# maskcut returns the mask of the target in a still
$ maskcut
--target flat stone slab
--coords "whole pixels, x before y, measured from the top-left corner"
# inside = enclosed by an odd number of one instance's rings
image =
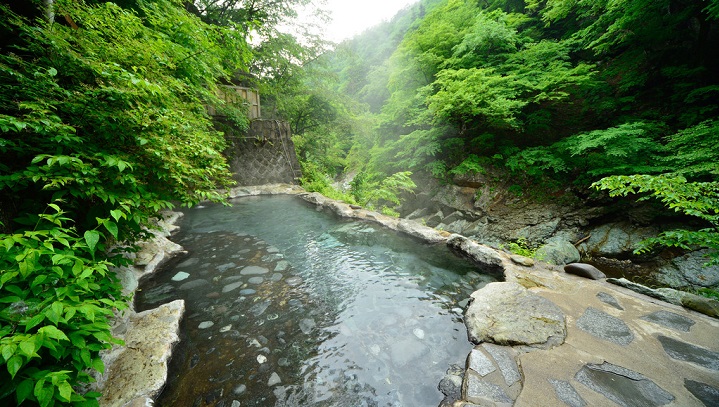
[[[668,311],[660,310],[644,316],[641,319],[673,329],[678,331],[689,332],[691,328],[695,323],[695,321],[687,317]]]
[[[468,367],[476,372],[483,377],[497,370],[493,363],[489,358],[482,350],[474,348],[470,353],[468,357]]]
[[[571,263],[564,266],[565,273],[573,274],[582,277],[595,280],[605,279],[606,275],[595,267],[589,264],[581,263]]]
[[[647,406],[659,406],[668,404],[673,401],[675,397],[657,385],[651,380],[639,373],[610,363],[605,362],[601,364],[587,364],[575,375],[575,379],[589,388],[601,394],[622,407]]]
[[[634,335],[627,325],[621,320],[597,309],[589,307],[577,321],[577,327],[590,334],[598,338],[602,339],[624,346],[626,346],[634,340]]]
[[[560,309],[552,302],[528,290],[519,284],[512,282],[500,282],[488,284],[472,294],[473,300],[465,312],[465,323],[467,327],[469,339],[475,343],[490,342],[501,345],[528,345],[545,344],[551,341],[552,345],[562,344],[566,336],[566,325],[564,315]]]
[[[486,406],[485,402],[504,403],[511,405],[513,401],[500,386],[483,380],[477,375],[471,372],[468,372],[465,377],[464,389],[463,393],[468,401]]]
[[[689,343],[680,341],[675,339],[660,335],[657,339],[661,344],[667,354],[674,359],[691,363],[719,372],[719,352],[715,352]]]
[[[511,386],[521,380],[521,376],[516,362],[514,358],[514,351],[510,348],[485,343],[481,345],[492,357],[498,365],[508,387]]]
[[[551,379],[549,381],[553,386],[558,399],[565,403],[567,405],[571,407],[582,407],[587,406],[586,401],[578,394],[576,390],[569,382],[561,380]]]
[[[598,292],[596,296],[599,300],[608,305],[619,310],[624,310],[624,309],[619,303],[616,298],[609,294],[604,292]]]
[[[704,404],[705,406],[710,407],[715,406],[719,406],[719,389],[710,385],[689,379],[685,379],[685,388]]]

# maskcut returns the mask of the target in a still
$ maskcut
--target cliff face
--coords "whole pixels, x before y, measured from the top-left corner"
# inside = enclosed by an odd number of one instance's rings
[[[239,186],[245,186],[284,183],[289,184],[296,184],[301,176],[300,167],[291,138],[290,125],[285,121],[257,119],[252,121],[249,131],[246,135],[237,133],[233,131],[226,131],[227,138],[230,145],[225,152],[233,175]]]

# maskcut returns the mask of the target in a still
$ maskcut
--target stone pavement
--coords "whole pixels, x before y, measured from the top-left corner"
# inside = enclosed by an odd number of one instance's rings
[[[505,258],[503,262],[507,282],[490,284],[475,293],[465,315],[470,338],[478,344],[469,355],[462,388],[462,400],[449,405],[456,407],[516,405],[521,406],[719,406],[719,320],[632,291],[601,280],[593,280],[566,273],[560,268],[541,264],[532,267],[520,266]],[[557,325],[557,313],[562,314],[564,333]],[[533,336],[520,334],[525,324]]]

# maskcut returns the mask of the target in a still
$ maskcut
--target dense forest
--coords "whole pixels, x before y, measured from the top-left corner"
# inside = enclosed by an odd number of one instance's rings
[[[510,179],[510,191],[537,199],[550,199],[566,192],[582,198],[598,194],[597,189],[607,190],[611,196],[654,197],[670,210],[701,219],[702,230],[669,232],[646,242],[645,250],[659,244],[689,248],[698,243],[717,249],[719,142],[719,3],[690,1],[448,1],[424,0],[402,11],[392,20],[343,43],[311,64],[315,71],[306,81],[310,90],[301,109],[285,112],[292,122],[297,144],[304,161],[305,186],[329,194],[342,194],[332,188],[332,178],[347,172],[354,177],[344,197],[364,204],[384,203],[384,212],[393,213],[397,202],[387,200],[413,184],[408,174],[434,177],[447,183],[460,175],[490,173]],[[384,190],[384,198],[375,199]]]
[[[414,189],[419,176],[450,182],[457,175],[492,172],[512,180],[512,192],[542,199],[540,192],[565,191],[583,197],[597,193],[659,199],[668,209],[701,219],[705,228],[666,232],[646,244],[719,249],[719,4],[714,0],[485,0],[421,0],[390,20],[342,44],[329,44],[321,38],[322,10],[313,21],[297,21],[297,6],[313,6],[313,0],[195,0],[121,0],[113,3],[93,0],[37,0],[25,2],[0,2],[0,279],[0,403],[11,405],[97,405],[98,394],[81,390],[93,380],[88,370],[104,370],[98,351],[111,347],[110,317],[128,303],[111,268],[126,264],[159,210],[223,198],[221,189],[233,184],[222,152],[227,144],[205,111],[208,104],[223,112],[237,129],[248,128],[247,112],[218,98],[218,85],[241,82],[261,90],[265,116],[289,121],[303,169],[303,187],[395,215],[401,192]],[[348,189],[333,187],[339,177],[352,178]]]

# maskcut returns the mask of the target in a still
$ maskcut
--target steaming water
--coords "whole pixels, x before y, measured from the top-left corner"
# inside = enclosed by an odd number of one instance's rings
[[[450,253],[443,245],[430,245],[365,222],[344,220],[292,196],[235,199],[233,207],[211,206],[187,210],[176,239],[190,254],[172,262],[143,283],[137,297],[137,309],[147,309],[178,298],[185,298],[187,311],[181,325],[181,342],[175,350],[166,387],[158,400],[158,406],[278,406],[437,406],[444,396],[436,388],[450,365],[462,365],[471,347],[461,318],[463,301],[476,289],[495,279]]]

